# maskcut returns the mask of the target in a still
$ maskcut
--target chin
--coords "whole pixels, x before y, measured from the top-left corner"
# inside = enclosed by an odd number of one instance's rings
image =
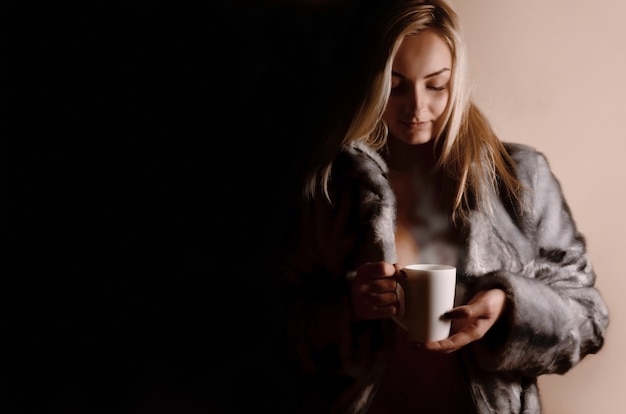
[[[432,136],[428,135],[417,134],[410,137],[405,142],[410,145],[418,145],[425,144],[431,141],[432,140]]]
[[[397,131],[399,133],[394,133],[394,131],[390,131],[390,135],[395,137],[397,140],[402,142],[407,145],[418,145],[425,144],[431,141],[433,139],[430,129],[429,131],[421,130],[414,130],[405,129]]]

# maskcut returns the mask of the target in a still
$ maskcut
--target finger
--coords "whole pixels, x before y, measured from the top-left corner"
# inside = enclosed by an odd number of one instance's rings
[[[370,306],[363,309],[359,314],[363,317],[367,319],[375,319],[386,318],[394,316],[397,314],[397,309],[398,309],[396,305],[387,305],[385,306]]]
[[[374,310],[372,318],[374,319],[387,318],[394,316],[397,314],[397,308],[394,304],[389,306],[381,307],[377,308]]]
[[[370,292],[362,293],[354,297],[353,300],[354,306],[358,316],[371,318],[372,317],[391,316],[396,315],[399,307],[398,297],[394,289],[390,292]],[[392,309],[382,309],[384,308],[394,308]]]
[[[450,320],[461,319],[467,319],[472,318],[473,312],[469,305],[465,305],[454,308],[446,313],[444,313],[443,317]]]
[[[354,283],[352,287],[353,294],[362,295],[367,295],[372,296],[387,293],[395,295],[395,300],[397,300],[397,283],[392,279],[388,280],[377,280],[370,282]]]
[[[369,263],[365,265],[361,265],[357,270],[356,277],[362,279],[372,279],[385,278],[389,277],[394,276],[395,272],[395,267],[389,263],[380,261],[382,262],[377,262]]]
[[[491,313],[488,301],[482,300],[476,301],[478,302],[468,304],[464,307],[464,311],[467,319],[472,318],[482,319],[489,318]]]
[[[371,291],[378,293],[395,292],[397,288],[397,283],[395,279],[388,277],[384,277],[386,278],[377,279],[368,284],[370,285]]]
[[[396,263],[393,264],[395,270],[395,274],[394,276],[400,279],[407,279],[407,276],[405,271],[402,266]]]
[[[374,306],[380,307],[397,306],[398,302],[398,298],[396,293],[395,292],[389,292],[373,295],[376,297],[371,301]]]
[[[448,353],[453,352],[470,343],[474,340],[472,335],[465,332],[461,332],[454,334],[447,338],[439,341],[432,341],[422,344],[422,348],[432,351]]]
[[[445,319],[450,319],[455,320],[476,318],[481,319],[490,318],[490,310],[489,303],[485,301],[479,301],[470,304],[457,307],[447,312],[443,315]]]
[[[361,308],[366,309],[380,308],[392,306],[398,306],[398,298],[394,290],[393,292],[378,293],[374,293],[366,294],[365,297],[366,299],[362,301],[362,305]]]

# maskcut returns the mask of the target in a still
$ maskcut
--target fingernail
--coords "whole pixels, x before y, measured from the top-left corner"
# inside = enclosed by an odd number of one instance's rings
[[[443,317],[446,319],[454,319],[460,316],[460,314],[458,311],[452,310],[453,311],[449,311],[443,314]]]

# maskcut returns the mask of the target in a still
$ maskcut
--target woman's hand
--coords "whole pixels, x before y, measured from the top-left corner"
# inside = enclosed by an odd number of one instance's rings
[[[397,278],[405,276],[400,271],[398,266],[385,262],[375,262],[371,263],[366,263],[358,267],[351,288],[352,301],[354,310],[357,316],[362,319],[374,319],[390,317],[400,313],[400,305],[403,301],[401,295],[402,291],[397,282]]]
[[[506,302],[506,296],[504,291],[500,289],[493,289],[485,291],[480,291],[473,297],[467,305],[459,306],[446,313],[444,317],[452,320],[451,336],[441,341],[433,341],[425,343],[419,347],[433,351],[448,353],[453,352],[470,343],[481,339],[500,317],[504,313]]]

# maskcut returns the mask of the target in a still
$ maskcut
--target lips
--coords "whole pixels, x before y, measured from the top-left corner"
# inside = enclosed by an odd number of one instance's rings
[[[419,122],[415,121],[399,121],[403,124],[409,127],[414,128],[423,126],[429,123],[428,122],[428,121]]]

